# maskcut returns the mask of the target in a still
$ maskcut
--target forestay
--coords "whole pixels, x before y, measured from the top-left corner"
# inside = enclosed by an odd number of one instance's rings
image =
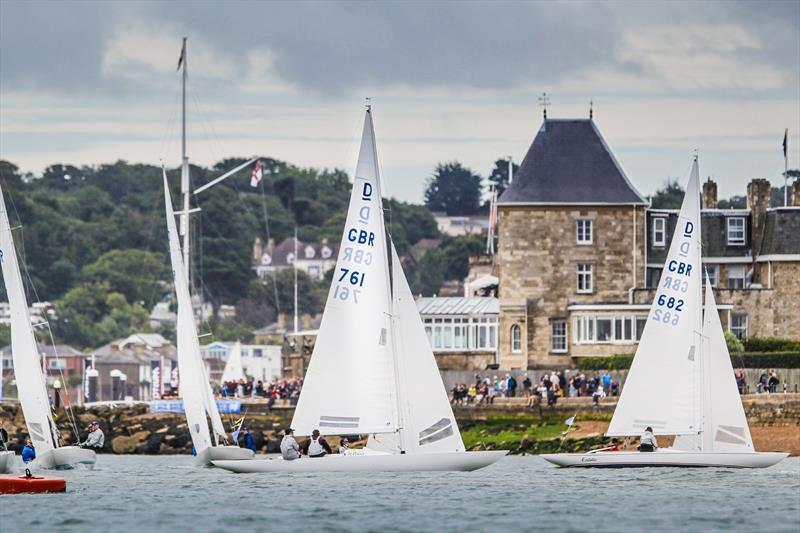
[[[0,259],[11,316],[11,343],[15,378],[20,402],[29,434],[39,456],[57,447],[58,443],[54,442],[52,430],[55,426],[51,414],[40,357],[31,324],[27,299],[25,293],[3,193],[0,187]]]
[[[711,285],[707,278],[705,296],[705,311],[703,329],[704,345],[703,354],[706,364],[704,369],[707,401],[709,406],[703,426],[703,451],[728,452],[755,452],[741,399],[737,386],[731,360]]]
[[[193,445],[198,454],[211,446],[211,440],[206,417],[204,392],[209,386],[198,363],[200,351],[196,328],[193,315],[191,301],[174,214],[166,173],[163,173],[166,215],[171,263],[178,306],[177,315],[177,348],[181,395]]]
[[[291,425],[299,435],[309,435],[315,428],[326,434],[364,434],[394,432],[397,426],[396,391],[391,347],[390,304],[387,247],[383,218],[382,198],[371,112],[367,111],[364,124],[361,146],[343,235],[334,273],[316,343]]]
[[[651,426],[656,434],[686,435],[697,434],[700,430],[697,392],[699,379],[696,369],[699,359],[698,351],[701,322],[700,212],[698,163],[695,157],[684,198],[656,294],[652,304],[643,334],[607,434],[611,436],[639,436],[647,426]]]
[[[392,243],[393,310],[396,358],[397,362],[399,387],[403,392],[400,398],[402,449],[408,453],[464,452],[465,448],[434,356],[417,308],[395,248]]]

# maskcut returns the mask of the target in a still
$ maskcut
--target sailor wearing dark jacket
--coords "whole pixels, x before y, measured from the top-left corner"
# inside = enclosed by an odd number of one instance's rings
[[[322,457],[328,454],[332,453],[332,449],[325,439],[320,436],[320,431],[315,429],[312,433],[311,438],[305,441],[302,446],[302,453],[311,458]]]

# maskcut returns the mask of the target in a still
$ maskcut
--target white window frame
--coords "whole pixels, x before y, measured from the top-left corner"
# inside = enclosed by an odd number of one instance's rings
[[[653,247],[666,247],[666,236],[667,218],[663,216],[654,216],[652,219],[652,233]]]
[[[726,237],[727,245],[732,246],[744,246],[746,243],[746,218],[741,216],[734,217],[726,217]],[[741,223],[741,228],[732,228],[732,222]],[[740,232],[741,236],[738,236]],[[738,235],[735,237],[732,235]]]
[[[746,270],[745,265],[735,264],[731,264],[727,266],[728,274],[728,280],[727,289],[744,289],[746,286],[746,280],[747,274]],[[741,279],[741,287],[736,287],[732,286],[731,281],[735,279]],[[732,276],[732,271],[741,272],[741,276]]]
[[[592,219],[582,218],[576,219],[576,245],[593,245],[593,223]],[[587,236],[587,225],[588,227],[588,239]]]
[[[510,333],[511,341],[511,353],[521,353],[521,327],[517,324],[512,324]]]
[[[568,337],[567,322],[568,321],[561,319],[551,321],[551,353],[567,353],[568,349],[567,342]],[[556,333],[556,326],[563,326],[563,331]],[[557,340],[559,340],[563,343],[563,347],[557,346]]]
[[[615,321],[613,316],[596,316],[595,319],[594,333],[595,335],[595,343],[600,344],[609,344],[614,342],[614,325]],[[599,324],[598,324],[600,320],[609,322],[609,337],[605,340],[600,340],[599,337]]]
[[[732,313],[731,315],[729,327],[729,332],[735,335],[738,339],[743,339],[747,337],[747,333],[749,322],[747,314],[741,313]],[[734,318],[743,319],[743,324],[744,325],[740,324],[734,328]]]
[[[593,294],[593,263],[578,263],[576,267],[576,292],[580,294]],[[588,288],[585,283],[583,288],[581,288],[581,279],[584,275],[588,281]]]

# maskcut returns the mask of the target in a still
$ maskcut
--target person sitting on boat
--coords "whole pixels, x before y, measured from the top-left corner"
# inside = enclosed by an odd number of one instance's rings
[[[641,452],[654,452],[658,448],[657,441],[652,428],[648,426],[642,436],[640,440],[640,445],[638,449]]]
[[[22,458],[24,463],[28,463],[32,461],[36,458],[36,453],[32,441],[30,437],[26,437],[25,441],[25,445],[22,451]]]
[[[292,428],[287,428],[284,433],[284,436],[281,442],[280,447],[281,453],[284,460],[293,460],[301,458],[300,448],[297,442],[294,438],[293,433],[294,432]]]
[[[3,420],[0,420],[0,451],[7,450],[8,434],[4,427],[3,428],[4,424]]]
[[[86,448],[102,449],[104,445],[104,433],[100,428],[99,421],[92,421],[89,427],[89,433],[86,440],[80,444],[81,447]]]
[[[311,458],[323,457],[328,454],[332,453],[332,449],[325,439],[320,436],[319,430],[313,430],[311,438],[306,440],[302,447],[302,453]]]
[[[340,443],[338,453],[341,454],[346,454],[350,447],[349,439],[347,437],[343,437],[340,439]]]

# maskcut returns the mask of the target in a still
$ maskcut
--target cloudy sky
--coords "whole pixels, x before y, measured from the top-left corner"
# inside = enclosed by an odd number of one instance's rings
[[[632,181],[647,195],[671,177],[685,178],[694,148],[700,150],[702,175],[712,175],[720,185],[720,195],[742,194],[749,178],[765,177],[782,184],[783,159],[780,146],[785,127],[790,129],[790,168],[800,164],[800,2],[506,2],[132,2],[61,2],[0,0],[0,156],[35,174],[52,163],[93,164],[122,160],[179,165],[180,78],[175,70],[182,36],[189,37],[189,154],[192,161],[207,165],[227,156],[269,155],[302,166],[354,168],[364,97],[373,97],[379,151],[389,194],[417,202],[436,162],[459,160],[485,176],[496,158],[509,155],[520,161],[541,123],[540,94],[546,91],[550,98],[550,117],[587,117],[590,100],[594,102],[595,120]]]

